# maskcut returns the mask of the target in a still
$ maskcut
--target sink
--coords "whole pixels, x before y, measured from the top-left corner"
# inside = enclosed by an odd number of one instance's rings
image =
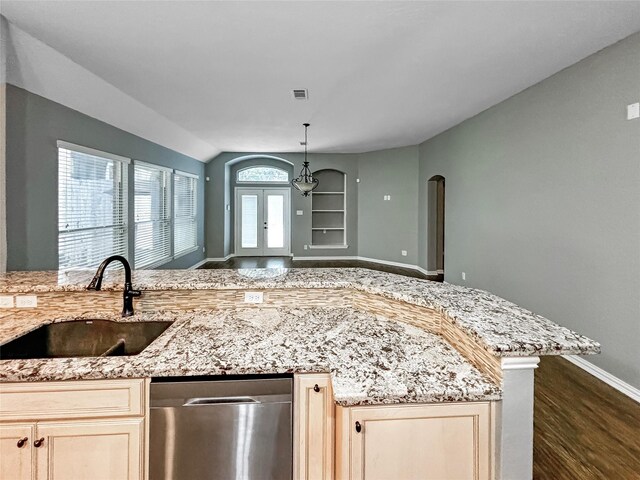
[[[170,326],[173,322],[167,321],[124,322],[96,319],[87,319],[48,324],[40,327],[15,339],[0,347],[0,359],[26,359],[49,358],[84,357],[135,355],[140,353]]]

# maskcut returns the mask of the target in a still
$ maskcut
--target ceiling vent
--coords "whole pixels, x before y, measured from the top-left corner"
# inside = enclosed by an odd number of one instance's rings
[[[295,99],[300,100],[307,100],[308,98],[308,93],[306,89],[294,89],[293,91],[293,95]]]

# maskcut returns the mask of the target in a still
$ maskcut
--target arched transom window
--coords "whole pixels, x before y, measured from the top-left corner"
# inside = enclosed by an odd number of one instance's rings
[[[263,183],[273,182],[274,183],[287,183],[289,180],[288,172],[280,168],[265,166],[257,166],[253,167],[249,167],[238,171],[237,176],[237,181],[240,182]]]

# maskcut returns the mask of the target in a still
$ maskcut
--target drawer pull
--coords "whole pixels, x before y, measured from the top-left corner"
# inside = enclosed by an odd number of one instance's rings
[[[315,384],[313,388],[313,389],[315,392],[319,392],[320,390],[319,386],[317,385],[319,384]]]
[[[362,427],[359,421],[356,421],[355,424],[355,429],[357,433],[360,433],[362,431]]]
[[[25,445],[28,440],[28,437],[24,437],[20,439],[19,439],[17,443],[17,447],[20,448],[21,448]]]
[[[44,442],[44,437],[43,437],[39,439],[38,439],[33,442],[34,446],[34,447],[38,448],[41,447]]]

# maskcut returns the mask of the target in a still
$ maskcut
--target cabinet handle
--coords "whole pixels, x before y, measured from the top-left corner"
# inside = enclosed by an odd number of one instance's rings
[[[20,439],[19,439],[17,443],[17,447],[20,448],[21,448],[25,445],[28,440],[28,437],[24,437]]]
[[[313,389],[315,392],[319,392],[320,390],[320,386],[319,388],[318,384],[315,384],[313,388]]]
[[[41,447],[44,442],[44,437],[38,439],[33,442],[34,447],[38,448]]]
[[[357,433],[360,433],[362,430],[362,426],[359,421],[356,421],[355,424],[355,429]]]

